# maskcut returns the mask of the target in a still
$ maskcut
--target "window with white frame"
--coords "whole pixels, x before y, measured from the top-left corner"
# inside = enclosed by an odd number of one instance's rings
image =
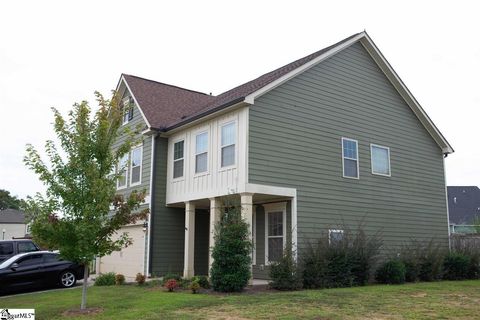
[[[195,162],[195,173],[202,173],[208,171],[208,132],[204,132],[197,135],[196,136]]]
[[[330,229],[329,232],[329,244],[336,244],[342,241],[344,237],[344,231],[339,229]]]
[[[355,140],[346,138],[342,138],[342,153],[343,173],[343,177],[352,178],[359,178],[359,172],[358,149],[358,142]]]
[[[127,186],[128,168],[128,154],[125,154],[120,160],[117,166],[117,171],[118,175],[117,182],[117,188],[119,189],[124,188]]]
[[[173,157],[174,155],[173,172],[173,178],[178,178],[183,177],[184,169],[184,140],[174,143]]]
[[[380,175],[389,176],[391,175],[390,166],[390,149],[387,147],[371,144],[371,158],[372,174]]]
[[[265,205],[265,227],[266,241],[265,245],[266,257],[266,263],[270,263],[272,262],[279,261],[283,255],[283,250],[285,245],[286,239],[286,210],[284,204],[273,204],[273,206],[269,208],[269,206]]]
[[[137,185],[141,183],[141,179],[142,157],[142,146],[138,146],[131,151],[130,181],[130,185]]]
[[[133,119],[133,99],[130,97],[126,97],[128,98],[123,99],[123,118],[122,124],[125,124],[129,122],[129,121]]]
[[[230,166],[235,165],[235,154],[236,132],[236,125],[235,121],[230,123],[226,124],[221,127],[221,167],[226,167]]]

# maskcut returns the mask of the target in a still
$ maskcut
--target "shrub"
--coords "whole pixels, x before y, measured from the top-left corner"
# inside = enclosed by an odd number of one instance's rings
[[[443,278],[447,280],[461,280],[469,278],[469,272],[471,264],[471,258],[465,254],[452,252],[446,255],[444,262],[444,271]]]
[[[173,292],[178,286],[178,284],[176,280],[174,279],[169,279],[169,281],[168,279],[164,285],[168,290],[169,292]]]
[[[122,274],[116,274],[115,277],[115,284],[118,285],[123,285],[125,282],[125,276]]]
[[[136,276],[135,281],[136,281],[138,285],[143,285],[145,283],[146,279],[145,275],[141,274],[142,273],[137,273]]]
[[[191,282],[189,287],[194,295],[195,294],[196,294],[200,288],[200,285],[198,280],[196,280]]]
[[[400,284],[405,283],[405,278],[406,270],[405,266],[403,262],[397,259],[392,259],[382,264],[380,268],[376,271],[376,279],[379,283],[390,284]]]
[[[247,285],[251,275],[251,258],[250,256],[252,245],[249,239],[249,225],[242,219],[240,209],[237,205],[230,208],[222,215],[220,220],[215,227],[215,243],[212,253],[213,261],[211,269],[211,282],[212,286],[215,291],[229,292],[240,291]]]
[[[452,252],[459,253],[469,257],[470,261],[467,277],[469,279],[480,279],[480,246],[476,239],[469,236],[457,235],[452,237]]]
[[[345,287],[355,285],[365,285],[369,280],[372,274],[372,271],[378,257],[382,242],[378,233],[370,236],[366,235],[361,224],[356,230],[352,231],[347,226],[339,227],[344,230],[342,239],[330,243],[327,235],[323,236],[314,243],[307,241],[307,247],[303,250],[301,258],[303,270],[303,284],[305,288],[318,288]]]
[[[204,275],[198,275],[200,276],[195,276],[191,279],[194,281],[198,281],[199,284],[201,288],[208,289],[210,288],[210,283],[208,277]]]
[[[115,273],[111,272],[103,274],[100,274],[96,279],[94,285],[97,286],[108,286],[115,285],[116,280]]]
[[[294,259],[292,250],[291,243],[287,243],[286,248],[282,257],[278,262],[271,264],[270,269],[270,277],[272,281],[269,283],[270,287],[279,290],[298,290],[302,288],[302,280],[301,275],[298,269],[296,261]]]
[[[426,243],[424,241],[412,240],[408,243],[402,246],[399,256],[400,259],[404,264],[406,268],[406,281],[410,282],[419,281],[434,281],[442,278],[443,268],[443,261],[445,254],[445,249],[439,244],[435,242],[435,239],[432,239]]]
[[[182,280],[182,278],[179,274],[173,273],[168,273],[164,275],[162,279],[163,279],[163,283],[164,283],[168,280],[173,279],[177,280],[177,282]]]

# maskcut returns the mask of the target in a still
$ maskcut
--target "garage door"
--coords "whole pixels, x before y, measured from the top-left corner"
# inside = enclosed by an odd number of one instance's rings
[[[132,226],[122,228],[119,233],[127,232],[134,243],[118,252],[113,252],[111,255],[100,258],[100,272],[102,273],[113,272],[122,274],[130,278],[134,278],[138,272],[144,274],[144,262],[145,240],[145,235],[142,225]]]

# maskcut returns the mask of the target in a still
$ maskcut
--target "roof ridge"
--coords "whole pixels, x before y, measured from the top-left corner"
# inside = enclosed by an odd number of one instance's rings
[[[167,86],[179,89],[192,92],[211,97],[215,97],[215,96],[202,92],[190,89],[185,88],[178,86],[154,80],[134,75],[123,73],[122,72],[122,76],[128,76],[143,80]]]

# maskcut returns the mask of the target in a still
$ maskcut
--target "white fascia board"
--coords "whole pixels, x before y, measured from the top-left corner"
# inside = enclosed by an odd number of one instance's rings
[[[134,95],[123,75],[122,73],[122,75],[116,89],[117,92],[123,82],[124,83],[129,92],[132,97],[144,120],[148,128],[151,128],[151,126],[145,115],[142,110],[140,105]]]
[[[291,71],[283,76],[254,92],[245,97],[245,102],[250,104],[254,104],[254,100],[259,97],[282,84],[314,66],[324,60],[339,52],[353,44],[365,36],[364,31],[356,36],[349,40],[331,49],[312,60]]]
[[[441,148],[443,153],[453,153],[454,151],[452,147],[438,129],[418,102],[411,93],[403,82],[371,39],[365,32],[363,38],[360,42],[377,64],[411,109],[428,132]]]

